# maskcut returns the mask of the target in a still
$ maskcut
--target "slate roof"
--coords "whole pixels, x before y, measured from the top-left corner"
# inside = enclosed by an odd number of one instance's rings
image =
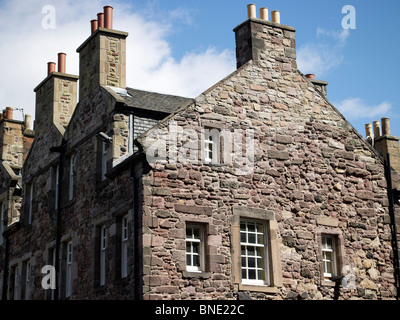
[[[188,105],[195,101],[191,98],[190,98],[158,93],[130,88],[126,88],[126,90],[115,90],[125,101],[126,105],[129,107],[156,112],[160,112],[170,114],[180,108]]]

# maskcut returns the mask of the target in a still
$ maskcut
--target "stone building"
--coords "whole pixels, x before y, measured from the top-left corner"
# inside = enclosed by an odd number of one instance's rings
[[[340,295],[340,299],[396,299],[398,287],[393,203],[385,174],[384,152],[388,150],[398,156],[398,141],[386,131],[373,139],[365,140],[327,99],[327,83],[297,70],[294,28],[280,23],[279,11],[272,12],[272,21],[268,21],[268,11],[262,7],[260,19],[255,17],[255,5],[249,5],[249,18],[234,29],[236,40],[237,70],[194,99],[138,90],[126,87],[126,33],[112,29],[112,8],[108,6],[91,22],[92,33],[78,49],[80,64],[79,77],[66,73],[66,56],[60,52],[57,72],[54,63],[48,64],[48,75],[36,88],[35,139],[24,163],[20,180],[22,205],[18,217],[8,222],[3,233],[4,240],[0,250],[2,299],[13,299],[332,299]],[[385,149],[378,149],[379,141],[390,141]],[[393,185],[397,186],[397,174],[392,170]]]

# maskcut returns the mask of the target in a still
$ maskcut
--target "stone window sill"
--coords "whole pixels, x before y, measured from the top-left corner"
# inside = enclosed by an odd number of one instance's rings
[[[196,278],[207,279],[211,278],[212,274],[213,273],[207,272],[194,272],[182,271],[182,276],[185,278]]]
[[[278,289],[279,288],[275,287],[260,285],[253,285],[239,284],[239,290],[242,291],[261,292],[269,294],[276,294],[278,293]]]
[[[322,286],[333,287],[335,287],[335,283],[334,281],[322,280],[321,283]]]

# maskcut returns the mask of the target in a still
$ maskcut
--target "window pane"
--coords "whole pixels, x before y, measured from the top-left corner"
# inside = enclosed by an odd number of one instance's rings
[[[258,280],[265,280],[265,272],[262,270],[258,270],[257,272]]]
[[[264,234],[258,234],[257,237],[257,244],[265,244],[264,239]]]
[[[240,231],[243,232],[241,231],[245,232],[246,230],[246,224],[245,223],[241,223],[240,226]]]
[[[264,259],[262,258],[258,258],[257,261],[257,267],[260,268],[264,268]]]
[[[247,269],[242,269],[242,279],[247,279],[247,275],[246,272]]]
[[[242,267],[246,267],[246,260],[247,262],[246,258],[242,257],[241,262],[242,260]]]
[[[259,223],[257,225],[257,232],[260,233],[264,234],[264,225]]]
[[[193,266],[200,266],[200,260],[198,255],[194,255],[193,258]]]
[[[248,271],[249,277],[248,275],[248,279],[254,279],[255,281],[256,277],[256,271],[253,269],[249,269]]]
[[[253,268],[255,267],[255,258],[249,258],[248,261],[248,267]]]
[[[248,247],[247,248],[247,254],[250,256],[255,256],[255,248],[250,246]]]
[[[191,244],[192,243],[188,242],[186,244],[186,251],[187,253],[191,253]]]
[[[186,262],[187,266],[191,266],[192,265],[191,260],[191,255],[186,255]]]
[[[193,238],[196,239],[200,240],[200,230],[195,228],[193,228]]]
[[[192,243],[193,253],[199,254],[200,250],[199,251],[200,243]]]
[[[186,238],[191,239],[192,237],[192,228],[187,228],[186,231]]]
[[[256,240],[255,234],[251,233],[249,233],[248,236],[248,243],[256,243],[255,238]]]
[[[240,234],[241,240],[241,242],[246,243],[247,242],[246,239],[246,233],[242,233]]]
[[[332,239],[329,237],[327,237],[326,240],[326,245],[328,249],[332,249]]]
[[[246,247],[245,246],[241,246],[241,254],[242,256],[246,255]]]
[[[247,227],[249,232],[255,232],[255,224],[253,223],[247,223]]]

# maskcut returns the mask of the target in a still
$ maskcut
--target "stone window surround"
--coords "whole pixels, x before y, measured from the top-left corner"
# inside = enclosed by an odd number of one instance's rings
[[[208,243],[208,237],[210,234],[210,227],[212,224],[212,219],[208,218],[188,216],[181,217],[181,219],[185,224],[185,231],[187,226],[198,226],[203,228],[204,236],[204,270],[201,272],[192,272],[186,271],[186,251],[185,254],[185,270],[182,270],[182,276],[185,278],[197,278],[206,279],[211,278],[212,274],[210,270],[211,264],[213,259],[210,253],[211,249]]]
[[[233,283],[238,284],[240,292],[241,291],[263,292],[269,294],[274,294],[278,293],[278,287],[282,287],[283,283],[282,276],[282,270],[278,237],[278,226],[274,216],[274,212],[257,208],[242,206],[236,206],[232,208],[233,215],[231,218],[231,231],[232,271],[232,275]],[[252,219],[262,221],[266,224],[268,236],[269,250],[270,286],[260,285],[250,285],[242,284],[241,278],[240,237],[240,219]]]
[[[337,275],[341,275],[341,271],[345,263],[345,258],[344,239],[342,231],[338,229],[318,228],[315,232],[316,241],[317,245],[317,260],[319,264],[320,268],[320,278],[322,286],[335,286],[335,281],[328,281],[324,279],[323,265],[322,254],[322,235],[330,235],[335,237],[336,253],[336,263]]]

